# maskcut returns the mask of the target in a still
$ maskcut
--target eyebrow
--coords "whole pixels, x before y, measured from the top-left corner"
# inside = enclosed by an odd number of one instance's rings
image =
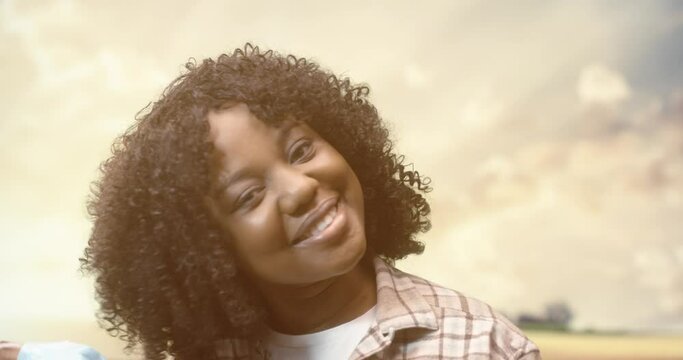
[[[279,128],[278,127],[279,132],[277,136],[278,145],[279,144],[284,144],[286,138],[287,139],[288,138],[291,131],[293,129],[301,126],[301,123],[294,121],[286,121],[288,122],[283,122]]]
[[[220,194],[230,187],[233,183],[238,181],[243,178],[248,176],[249,172],[248,168],[242,168],[230,173],[226,176],[219,176],[219,183],[215,190],[214,189],[214,194]],[[301,123],[293,121],[289,121],[287,122],[283,122],[279,128],[278,126],[278,133],[276,137],[276,141],[280,144],[284,144],[285,140],[289,137],[289,135],[294,128],[300,127]]]

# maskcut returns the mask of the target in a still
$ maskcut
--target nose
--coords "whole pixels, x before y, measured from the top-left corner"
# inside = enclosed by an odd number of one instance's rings
[[[290,167],[285,167],[279,171],[277,179],[279,183],[279,192],[278,205],[282,214],[293,215],[298,215],[307,212],[311,204],[315,197],[319,184],[315,178],[309,176],[305,173]]]

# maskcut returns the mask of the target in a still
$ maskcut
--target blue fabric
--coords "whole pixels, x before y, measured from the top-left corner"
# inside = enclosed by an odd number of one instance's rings
[[[85,345],[69,342],[46,342],[44,343],[25,343],[21,348],[18,358],[18,360],[106,360],[97,350]]]

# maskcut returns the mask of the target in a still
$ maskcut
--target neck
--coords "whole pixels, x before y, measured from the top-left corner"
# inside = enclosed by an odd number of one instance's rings
[[[325,330],[352,320],[366,312],[376,303],[376,290],[374,269],[371,262],[361,261],[349,272],[340,276],[310,284],[294,286],[280,286],[276,287],[268,286],[261,287],[261,291],[265,297],[270,314],[269,326],[276,331],[289,334],[305,334]]]

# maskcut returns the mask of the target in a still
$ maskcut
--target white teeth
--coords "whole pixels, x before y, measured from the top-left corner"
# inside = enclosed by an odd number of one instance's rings
[[[328,227],[333,221],[336,216],[337,211],[335,206],[320,220],[320,222],[314,225],[309,233],[305,235],[305,238],[312,237],[317,235]]]

